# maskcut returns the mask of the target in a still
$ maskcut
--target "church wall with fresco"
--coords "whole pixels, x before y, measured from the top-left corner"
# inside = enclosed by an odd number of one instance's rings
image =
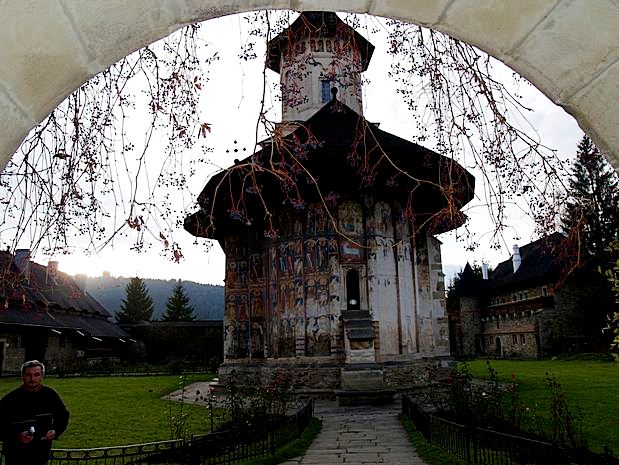
[[[412,225],[400,215],[400,207],[396,202],[374,201],[370,197],[359,200],[344,200],[333,210],[337,214],[332,218],[321,204],[312,204],[303,209],[285,209],[277,217],[278,238],[274,239],[229,236],[226,240],[226,296],[224,350],[226,360],[292,359],[302,357],[329,357],[340,361],[345,355],[345,343],[340,318],[342,312],[349,308],[370,309],[376,333],[378,361],[441,350],[445,342],[443,282],[440,267],[440,242],[422,232],[416,239],[411,236]],[[358,278],[358,303],[350,307],[351,293],[347,280]]]

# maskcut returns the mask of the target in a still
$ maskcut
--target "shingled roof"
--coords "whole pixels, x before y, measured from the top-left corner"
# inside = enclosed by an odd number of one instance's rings
[[[318,182],[321,192],[355,193],[366,192],[379,197],[395,198],[411,206],[420,223],[444,210],[449,213],[440,217],[441,222],[434,223],[432,232],[436,234],[461,225],[465,218],[459,209],[473,198],[475,180],[474,176],[452,159],[382,130],[346,105],[337,100],[334,93],[334,98],[307,120],[287,135],[265,141],[261,150],[212,177],[197,198],[202,210],[185,219],[185,229],[193,235],[221,240],[229,231],[250,225],[258,228],[264,216],[262,201],[268,201],[270,205],[281,205],[288,197],[281,182],[267,170],[273,165],[278,169],[294,169],[295,159],[303,159],[303,166]],[[318,199],[316,186],[302,180],[294,185],[308,203]],[[232,196],[242,194],[245,216],[242,221],[229,214],[242,203]],[[256,179],[260,189],[260,196],[247,193],[248,179]],[[212,213],[213,222],[208,221]]]
[[[366,70],[371,59],[375,47],[370,42],[339,18],[334,12],[322,11],[309,11],[303,13],[287,28],[277,36],[269,41],[267,45],[267,67],[279,74],[282,55],[293,52],[290,45],[303,38],[315,38],[339,36],[347,42],[354,42],[354,46],[349,43],[345,44],[348,49],[359,49],[362,71]]]
[[[30,261],[27,276],[18,269],[11,253],[4,251],[0,254],[0,324],[46,327],[52,329],[72,329],[93,337],[130,337],[127,333],[110,320],[112,315],[95,299],[79,287],[73,278],[62,272],[58,272],[51,276],[48,267]]]
[[[560,275],[563,265],[560,249],[560,245],[564,240],[564,236],[559,233],[553,233],[519,248],[521,263],[516,272],[513,268],[513,257],[500,263],[490,274],[488,282],[488,288],[493,290],[514,288],[537,282],[556,280]]]

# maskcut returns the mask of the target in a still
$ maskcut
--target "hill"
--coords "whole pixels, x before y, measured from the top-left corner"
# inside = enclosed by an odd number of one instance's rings
[[[203,320],[223,320],[224,300],[224,290],[223,286],[203,284],[187,281],[182,281],[185,292],[195,310],[196,319]],[[94,278],[86,277],[86,291],[100,302],[109,312],[115,315],[119,311],[122,301],[126,297],[125,289],[131,278],[121,277],[102,276]],[[165,311],[166,304],[178,280],[143,279],[154,304],[154,318],[159,320]]]

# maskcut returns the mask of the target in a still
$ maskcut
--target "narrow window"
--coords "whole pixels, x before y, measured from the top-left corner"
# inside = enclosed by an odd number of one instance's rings
[[[326,103],[330,101],[331,99],[331,86],[333,81],[331,80],[323,79],[321,82],[321,89],[322,103]]]
[[[512,336],[512,342],[513,344],[517,344],[518,340],[517,336],[518,335],[514,334]]]
[[[360,309],[360,298],[359,277],[358,270],[352,269],[347,272],[346,277],[347,303],[347,310],[356,310]]]
[[[546,297],[547,295],[548,297],[548,292],[547,287],[542,287],[542,296]]]
[[[526,338],[524,334],[521,334],[520,337],[520,343],[523,345],[525,345],[526,341]]]

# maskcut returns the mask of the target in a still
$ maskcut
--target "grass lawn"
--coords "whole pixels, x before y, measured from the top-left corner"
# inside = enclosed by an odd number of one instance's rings
[[[562,387],[572,412],[581,415],[583,432],[592,450],[601,452],[606,444],[612,449],[615,455],[619,455],[619,362],[545,360],[535,361],[520,361],[492,360],[491,364],[498,372],[500,381],[511,382],[513,372],[519,385],[522,401],[527,405],[534,407],[542,416],[548,416],[549,394],[545,384],[546,373],[553,374]],[[487,377],[486,360],[476,360],[471,362],[467,362],[474,376],[482,378]]]
[[[84,448],[131,444],[161,440],[171,439],[171,415],[178,415],[180,407],[187,415],[188,430],[193,433],[204,433],[210,430],[208,410],[202,407],[160,400],[162,396],[179,388],[180,376],[143,376],[136,377],[46,378],[45,383],[59,392],[71,414],[69,427],[60,440],[54,442],[54,448]],[[20,380],[14,379],[0,379],[0,397],[20,384]],[[196,381],[204,381],[212,379],[213,375],[186,376],[187,384]]]

